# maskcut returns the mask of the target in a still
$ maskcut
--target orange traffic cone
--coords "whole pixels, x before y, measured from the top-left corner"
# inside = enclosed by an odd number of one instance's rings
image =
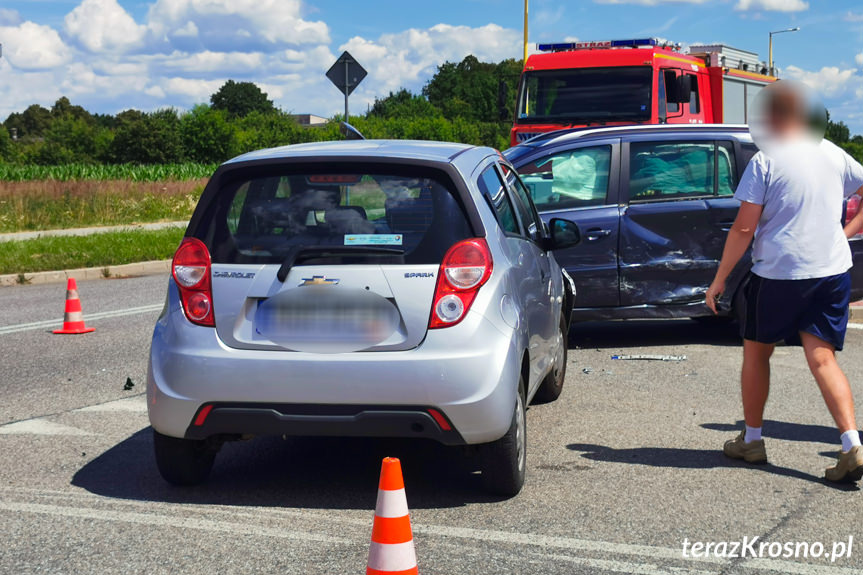
[[[399,459],[387,457],[383,459],[367,566],[367,575],[419,575],[401,467]]]
[[[84,322],[81,304],[78,294],[76,280],[70,277],[68,280],[63,328],[58,330],[54,330],[53,333],[58,334],[82,334],[95,331],[95,328],[87,327]]]

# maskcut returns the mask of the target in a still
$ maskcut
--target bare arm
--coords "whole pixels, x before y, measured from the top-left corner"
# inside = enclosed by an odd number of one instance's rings
[[[706,304],[713,312],[717,313],[716,303],[720,296],[724,293],[726,280],[746,251],[752,240],[763,210],[763,206],[743,201],[734,223],[728,233],[721,261],[715,277],[706,294]]]
[[[854,236],[863,231],[863,209],[858,209],[857,213],[853,219],[845,225],[844,230],[846,237],[850,239]],[[863,196],[863,186],[855,192],[857,196]],[[863,208],[862,204],[860,208]]]

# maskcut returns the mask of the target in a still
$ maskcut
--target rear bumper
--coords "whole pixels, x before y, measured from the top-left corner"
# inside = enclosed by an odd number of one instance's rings
[[[430,331],[420,346],[410,351],[331,354],[236,349],[225,346],[214,329],[189,324],[173,296],[165,314],[158,320],[152,340],[147,388],[150,423],[157,432],[174,437],[200,438],[222,434],[255,434],[408,437],[428,437],[446,444],[477,444],[496,440],[508,430],[518,387],[521,357],[515,332],[505,333],[478,313],[470,312],[463,322],[451,328]],[[451,424],[452,432],[442,429],[427,409],[434,408]],[[200,409],[210,404],[214,407],[201,426],[193,426]]]
[[[185,437],[189,439],[203,439],[216,435],[250,434],[255,435],[401,437],[428,438],[447,445],[460,445],[466,442],[440,412],[435,410],[441,420],[437,421],[428,407],[335,405],[255,404],[238,403],[234,404],[206,404],[200,408],[192,423],[186,430]]]

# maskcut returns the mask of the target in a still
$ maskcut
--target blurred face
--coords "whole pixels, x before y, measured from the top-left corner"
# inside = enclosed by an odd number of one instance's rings
[[[772,134],[775,138],[784,139],[800,135],[807,127],[807,120],[805,110],[806,106],[801,95],[791,88],[776,86],[780,89],[771,92],[767,105],[767,123]]]
[[[781,80],[766,86],[760,91],[750,112],[749,124],[752,137],[761,150],[771,154],[774,145],[790,142],[806,142],[817,143],[822,140],[826,123],[826,111],[814,91],[803,84],[794,80]]]

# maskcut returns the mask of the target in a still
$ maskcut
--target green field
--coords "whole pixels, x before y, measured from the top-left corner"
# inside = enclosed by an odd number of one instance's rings
[[[21,241],[0,242],[0,274],[24,274],[42,271],[50,271],[89,267],[105,267],[147,261],[168,259],[172,257],[184,234],[184,228],[171,228],[160,230],[128,230],[95,234],[87,236],[53,236]]]
[[[51,166],[6,164],[0,163],[0,182],[53,181],[61,182],[84,181],[111,181],[150,182],[176,182],[209,178],[216,169],[217,164],[201,164],[193,163],[154,165],[116,164],[68,164]]]

